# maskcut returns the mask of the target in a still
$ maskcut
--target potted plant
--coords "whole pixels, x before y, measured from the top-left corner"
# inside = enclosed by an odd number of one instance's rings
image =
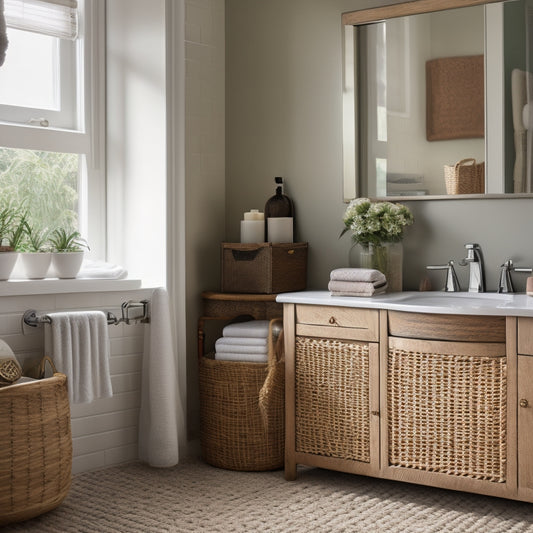
[[[8,280],[13,270],[18,257],[18,253],[10,243],[9,240],[13,242],[13,234],[16,228],[22,225],[16,226],[17,218],[19,214],[18,210],[11,205],[8,205],[0,209],[0,280]]]
[[[25,277],[29,279],[41,279],[45,278],[50,267],[52,256],[50,249],[50,245],[48,242],[48,231],[45,229],[39,229],[26,223],[26,239],[21,248],[20,259],[21,264]]]
[[[56,228],[49,237],[49,241],[52,248],[52,265],[58,278],[75,278],[80,270],[84,255],[84,249],[89,249],[87,242],[83,239],[78,231],[68,231],[63,228]]]

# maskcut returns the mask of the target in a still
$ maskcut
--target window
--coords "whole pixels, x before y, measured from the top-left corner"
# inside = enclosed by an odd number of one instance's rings
[[[0,69],[0,202],[23,203],[33,226],[51,229],[59,226],[79,230],[90,243],[92,254],[101,258],[105,258],[105,208],[103,96],[104,92],[103,61],[103,3],[95,0],[5,0],[5,13],[9,43],[4,64]]]

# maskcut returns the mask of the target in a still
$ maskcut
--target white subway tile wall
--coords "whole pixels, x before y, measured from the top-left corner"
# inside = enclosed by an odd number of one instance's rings
[[[113,398],[97,400],[88,404],[71,404],[73,444],[73,474],[109,466],[137,459],[138,423],[142,361],[145,325],[109,325],[110,349],[110,367],[113,390]],[[95,310],[110,311],[120,318],[122,302],[132,300],[137,301],[150,298],[152,290],[142,289],[137,291],[0,297],[0,338],[10,346],[23,366],[27,367],[40,360],[43,355],[44,341],[43,327],[22,326],[22,317],[25,310],[36,309],[39,314],[56,311],[81,310]]]

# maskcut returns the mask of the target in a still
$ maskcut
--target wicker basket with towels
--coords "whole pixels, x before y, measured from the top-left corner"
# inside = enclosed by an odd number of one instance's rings
[[[483,194],[485,191],[485,181],[484,162],[478,163],[472,158],[469,158],[461,160],[454,165],[444,165],[444,171],[446,190],[447,194],[453,195],[462,194]]]
[[[207,463],[221,468],[244,471],[263,471],[281,468],[284,463],[284,371],[283,338],[282,332],[274,339],[273,328],[279,328],[282,322],[280,318],[269,322],[268,337],[268,354],[266,363],[214,359],[204,355],[201,350],[199,357],[199,373],[202,457]]]

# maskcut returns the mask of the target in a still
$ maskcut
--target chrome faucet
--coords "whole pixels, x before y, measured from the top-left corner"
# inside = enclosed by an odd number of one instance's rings
[[[514,289],[511,275],[511,271],[520,272],[531,273],[533,269],[528,267],[513,267],[513,261],[510,259],[506,261],[501,266],[500,275],[498,289],[498,293],[514,293]]]
[[[468,264],[470,265],[469,287],[468,292],[485,292],[485,286],[484,267],[483,258],[480,246],[475,243],[470,244],[464,244],[467,251],[467,257],[460,261],[460,265],[464,266]]]
[[[454,263],[451,259],[446,265],[434,265],[426,266],[426,270],[446,270],[446,278],[445,285],[443,290],[447,292],[458,292],[461,290],[457,276],[454,267]]]

